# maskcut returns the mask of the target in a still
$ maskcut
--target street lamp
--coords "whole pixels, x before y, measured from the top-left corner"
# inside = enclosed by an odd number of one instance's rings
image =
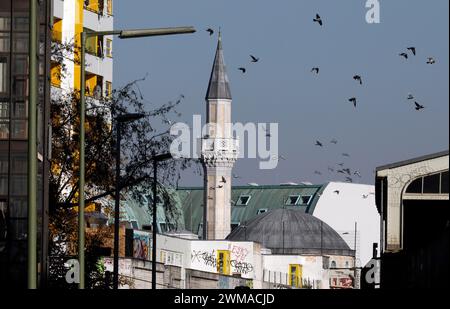
[[[79,270],[80,277],[79,280],[79,288],[84,290],[84,269],[85,265],[84,258],[85,236],[84,231],[84,210],[85,204],[84,200],[85,174],[85,108],[85,90],[86,86],[85,65],[85,51],[86,41],[88,37],[107,35],[115,35],[122,39],[144,37],[169,35],[193,33],[197,31],[192,27],[178,27],[174,28],[163,28],[151,29],[129,30],[121,30],[90,32],[81,32],[81,49],[80,64],[81,68],[80,95],[80,146],[79,179],[79,188],[78,239],[78,248]]]
[[[152,188],[153,194],[153,200],[152,223],[152,278],[152,289],[156,289],[156,241],[157,209],[157,172],[158,162],[161,162],[172,159],[172,155],[169,153],[165,153],[167,154],[155,155],[150,159],[153,161],[153,184]]]
[[[120,170],[120,166],[121,137],[122,125],[129,122],[136,121],[146,116],[140,113],[130,113],[126,114],[119,115],[115,118],[116,130],[116,176],[115,204],[114,231],[114,250],[113,273],[113,288],[118,290],[118,285],[119,255],[119,236],[120,214],[120,191],[121,187]]]

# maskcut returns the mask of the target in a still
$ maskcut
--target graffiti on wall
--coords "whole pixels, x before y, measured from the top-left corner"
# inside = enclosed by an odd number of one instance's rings
[[[233,245],[231,250],[232,258],[238,261],[244,261],[247,256],[249,252],[246,248],[235,245]]]
[[[212,268],[217,268],[218,263],[216,254],[217,255],[215,250],[207,251],[196,250],[192,250],[191,257],[191,261],[195,263],[199,263]],[[228,261],[229,265],[231,268],[233,273],[243,274],[247,274],[253,271],[253,265],[250,263],[241,260],[235,259],[234,258]],[[239,257],[242,259],[242,253]],[[248,252],[244,255],[247,256]]]
[[[133,236],[133,257],[139,259],[146,260],[150,260],[151,250],[151,243],[150,234],[145,232],[134,231]]]

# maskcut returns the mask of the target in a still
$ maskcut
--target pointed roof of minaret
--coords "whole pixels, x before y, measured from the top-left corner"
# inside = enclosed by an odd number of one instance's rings
[[[219,35],[217,48],[215,58],[211,75],[207,92],[206,97],[207,100],[214,99],[226,99],[231,100],[232,98],[228,78],[226,71],[226,67],[224,61],[221,34],[219,30]]]

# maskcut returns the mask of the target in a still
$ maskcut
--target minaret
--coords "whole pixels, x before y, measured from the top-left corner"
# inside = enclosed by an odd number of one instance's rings
[[[238,154],[238,145],[237,140],[233,138],[231,120],[231,106],[232,100],[228,78],[224,61],[221,37],[219,32],[218,44],[212,71],[206,96],[207,110],[207,118],[206,122],[208,126],[206,133],[202,141],[202,161],[204,169],[204,199],[203,228],[203,239],[224,239],[231,232],[231,191],[232,169]]]

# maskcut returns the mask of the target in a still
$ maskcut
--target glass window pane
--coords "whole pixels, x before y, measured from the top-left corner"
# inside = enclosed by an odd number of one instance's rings
[[[28,17],[15,17],[14,20],[14,30],[21,31],[27,31],[29,30],[28,21]]]
[[[10,38],[9,33],[0,33],[0,52],[9,52],[10,50]]]
[[[7,174],[8,172],[8,161],[7,152],[5,155],[1,155],[0,158],[0,174]]]
[[[15,103],[14,101],[13,115],[11,115],[15,118],[25,118],[28,116],[27,111],[27,106],[26,102],[22,101],[16,101]]]
[[[423,193],[439,193],[440,189],[440,174],[434,174],[436,175],[432,175],[424,177],[424,186]]]
[[[12,153],[11,164],[11,174],[26,174],[27,172],[27,153],[22,153],[18,154],[16,153]]]
[[[16,34],[15,38],[13,40],[13,51],[16,52],[21,52],[25,53],[28,52],[28,35],[26,34]]]
[[[448,171],[441,173],[441,193],[448,194],[449,192],[449,173]]]
[[[0,31],[9,31],[10,29],[10,18],[8,17],[0,17]]]
[[[0,119],[0,139],[8,139],[9,137],[9,119]]]
[[[0,102],[0,118],[9,118],[9,102]]]
[[[8,62],[8,58],[4,56],[0,56],[0,93],[9,93],[8,84],[9,86],[9,77]]]
[[[8,195],[8,175],[3,174],[0,174],[0,195]]]
[[[11,125],[12,138],[22,139],[26,139],[27,137],[27,121],[25,120],[12,120]]]
[[[24,97],[27,95],[27,81],[23,79],[14,78],[13,85],[13,92],[15,96]]]
[[[28,67],[27,63],[28,61],[27,56],[23,56],[19,55],[21,56],[16,56],[14,59],[13,71],[15,75],[27,75],[28,73]]]
[[[27,218],[27,199],[25,198],[11,198],[10,201],[10,208],[9,212],[11,217],[14,218]]]
[[[26,175],[12,175],[11,178],[11,193],[12,195],[21,196],[26,196],[27,194],[27,179]]]
[[[421,178],[414,180],[408,187],[407,186],[406,193],[422,193],[422,177],[419,177]]]

